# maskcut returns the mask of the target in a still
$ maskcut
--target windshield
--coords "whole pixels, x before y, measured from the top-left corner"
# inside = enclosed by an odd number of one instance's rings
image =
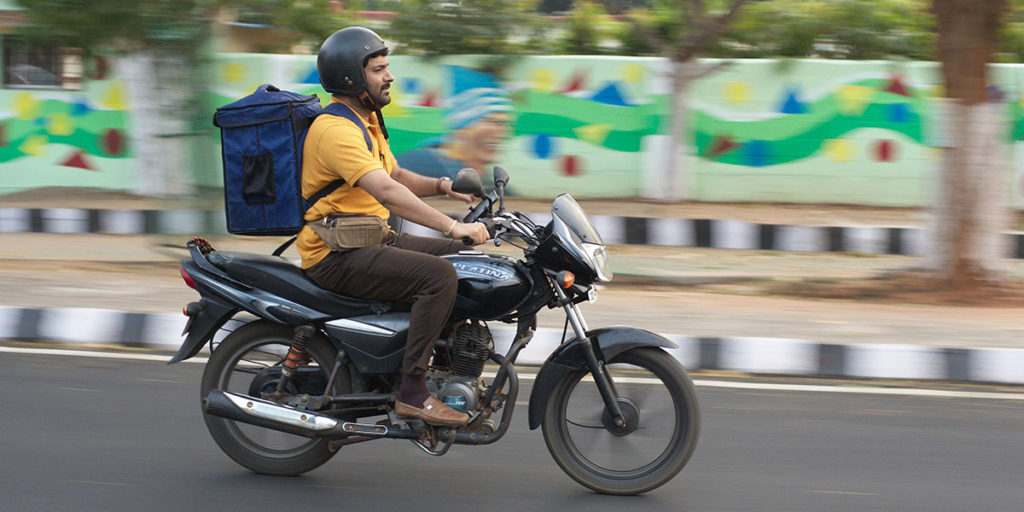
[[[603,240],[578,203],[569,194],[561,194],[554,201],[552,205],[552,215],[562,221],[582,242],[592,244],[605,245]]]

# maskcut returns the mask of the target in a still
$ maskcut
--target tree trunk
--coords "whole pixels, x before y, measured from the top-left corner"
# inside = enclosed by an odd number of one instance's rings
[[[1002,259],[1005,255],[1004,230],[1008,221],[1007,198],[1005,191],[1005,127],[1002,121],[1002,104],[988,102],[987,64],[991,55],[995,36],[1005,9],[1005,0],[933,0],[933,8],[939,23],[939,53],[947,94],[943,143],[944,151],[940,186],[935,212],[934,253],[929,263],[957,290],[968,291],[987,281],[995,281],[1001,278]]]
[[[185,78],[191,68],[180,58],[158,56],[149,52],[138,52],[121,59],[121,75],[128,85],[130,121],[129,131],[137,169],[136,177],[132,192],[143,196],[156,197],[180,196],[193,191],[192,172],[188,167],[187,124],[186,116],[191,110],[192,87]]]
[[[940,186],[933,227],[934,250],[928,264],[935,269],[957,289],[970,290],[982,281],[999,281],[1007,248],[1004,234],[1009,218],[1006,202],[1006,178],[1003,113],[1001,104],[987,104],[967,105],[950,99],[946,107],[944,132],[946,138],[940,180]]]
[[[670,139],[671,143],[666,148],[667,154],[665,159],[667,168],[666,181],[662,189],[663,195],[660,199],[669,202],[678,202],[687,198],[688,192],[687,182],[688,178],[687,160],[686,156],[690,155],[692,147],[690,143],[688,129],[688,91],[692,78],[693,73],[690,68],[697,64],[695,60],[685,61],[673,61],[671,63],[671,89],[672,101]]]

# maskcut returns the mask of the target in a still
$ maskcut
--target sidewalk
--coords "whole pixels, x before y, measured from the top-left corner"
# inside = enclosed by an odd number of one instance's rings
[[[617,324],[633,325],[667,335],[682,347],[674,354],[690,369],[711,369],[765,374],[894,379],[927,379],[1024,384],[1024,315],[1011,307],[975,307],[800,299],[765,295],[772,284],[824,278],[863,279],[918,266],[919,258],[882,252],[788,252],[619,243],[611,248],[615,281],[600,290],[596,303],[582,306],[592,327]],[[182,234],[119,235],[101,234],[4,233],[0,237],[0,339],[108,344],[176,350],[184,320],[180,307],[198,297],[177,276],[177,260],[186,255],[182,245],[192,233],[179,226]],[[581,202],[592,216],[631,220],[644,213],[648,223],[695,218],[704,212],[707,220],[798,227],[835,220],[852,229],[891,228],[911,230],[924,223],[923,215],[913,211],[731,205],[661,205],[618,201]],[[555,311],[542,312],[541,329],[522,359],[538,365],[559,341],[563,318]],[[278,238],[210,236],[215,248],[268,254],[283,240]],[[0,198],[5,211],[36,209],[41,204],[22,201],[14,206]],[[522,210],[544,212],[545,201],[506,205]],[[1006,260],[1011,274],[1024,278],[1024,261]],[[629,232],[603,226],[604,233],[629,241]],[[511,336],[506,326],[493,323],[499,343]],[[506,245],[500,248],[484,247],[488,252],[517,253]],[[444,211],[458,212],[459,204],[441,205]],[[107,203],[93,199],[92,204],[101,210]],[[292,248],[284,256],[298,258]]]

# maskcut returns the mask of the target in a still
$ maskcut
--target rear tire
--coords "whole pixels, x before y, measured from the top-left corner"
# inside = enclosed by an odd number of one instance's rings
[[[555,461],[568,475],[579,483],[599,493],[622,495],[635,495],[657,488],[672,479],[687,463],[696,446],[700,430],[700,413],[694,386],[681,364],[663,350],[645,347],[628,350],[616,356],[608,364],[622,363],[630,367],[609,369],[623,411],[631,426],[620,428],[613,426],[594,383],[581,380],[590,372],[581,370],[572,374],[557,385],[548,401],[542,425],[546,444]],[[647,443],[654,448],[642,449],[641,443]],[[665,420],[658,425],[658,416],[665,416]],[[648,398],[657,394],[656,401]]]
[[[216,444],[233,460],[247,469],[260,474],[284,476],[295,476],[316,468],[329,460],[335,454],[328,448],[329,441],[324,439],[312,440],[304,437],[263,428],[204,413],[205,423]],[[266,380],[267,369],[280,367],[290,345],[293,331],[291,327],[258,321],[246,325],[227,336],[214,351],[204,371],[201,387],[201,400],[213,389],[251,395],[254,386],[264,389],[275,387],[277,380]],[[316,335],[307,341],[305,349],[311,359],[304,367],[311,375],[323,379],[316,393],[322,393],[336,360],[337,351],[324,336]],[[350,386],[347,368],[341,368],[335,382],[332,394],[344,394]]]

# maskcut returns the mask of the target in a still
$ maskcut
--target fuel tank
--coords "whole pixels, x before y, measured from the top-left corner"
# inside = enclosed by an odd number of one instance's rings
[[[498,255],[488,255],[478,251],[463,251],[458,254],[443,256],[454,265],[458,279],[458,292],[453,312],[454,316],[480,320],[493,320],[502,318],[513,312],[529,297],[533,286],[533,282],[526,268],[519,262],[512,258]]]

